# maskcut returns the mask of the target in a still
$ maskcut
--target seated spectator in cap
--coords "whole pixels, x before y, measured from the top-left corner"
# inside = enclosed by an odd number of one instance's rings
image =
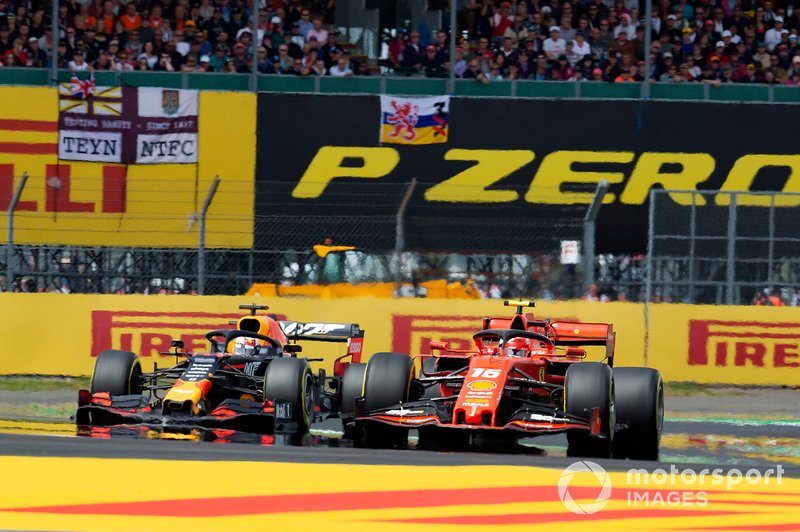
[[[334,31],[329,34],[327,42],[320,48],[321,56],[325,63],[326,70],[327,70],[336,63],[336,59],[338,58],[338,54],[342,51],[337,42],[338,32]]]
[[[353,76],[354,73],[350,67],[350,55],[346,52],[341,54],[336,64],[331,67],[329,74],[334,77],[348,77]]]
[[[757,42],[757,47],[756,52],[753,56],[753,62],[760,65],[762,70],[770,67],[771,62],[770,58],[770,54],[766,51],[766,45],[763,41]]]
[[[504,35],[506,30],[513,25],[514,17],[511,13],[511,6],[510,2],[502,2],[499,10],[497,10],[491,15],[490,22],[493,37],[497,43]]]
[[[632,71],[630,67],[623,67],[621,71],[620,75],[616,77],[613,81],[616,83],[627,82],[635,82],[634,76]]]
[[[622,56],[624,54],[628,54],[635,55],[635,51],[634,47],[632,43],[628,38],[627,32],[622,31],[609,45],[609,49],[616,51],[618,56]]]
[[[534,67],[529,79],[540,81],[546,80],[550,79],[550,72],[551,68],[547,57],[543,52],[537,55]]]
[[[299,23],[296,22],[292,24],[289,35],[290,37],[290,42],[296,44],[301,50],[305,42],[305,37],[301,34],[300,29]]]
[[[745,66],[746,72],[744,77],[739,81],[742,83],[763,83],[763,78],[760,71],[758,72],[756,71],[757,65],[753,63],[750,63]]]
[[[425,55],[422,59],[421,63],[422,69],[426,77],[434,77],[439,78],[447,76],[447,73],[442,62],[439,59],[435,45],[429,45],[425,50]]]
[[[136,69],[142,71],[146,71],[151,70],[149,66],[147,58],[143,56],[139,56],[137,63]]]
[[[730,55],[730,61],[728,64],[731,68],[731,77],[732,81],[737,82],[741,81],[742,78],[746,76],[746,68],[745,64],[740,61],[739,54],[737,50],[733,50]]]
[[[776,16],[774,20],[774,27],[766,31],[764,38],[767,48],[771,53],[781,41],[781,34],[784,29],[784,19],[780,16]]]
[[[89,65],[86,62],[82,50],[76,49],[73,54],[72,59],[68,62],[67,67],[70,72],[81,72],[86,71],[90,69]],[[17,41],[15,41],[14,46],[16,50]],[[20,48],[21,50],[21,43]]]
[[[566,52],[566,43],[564,39],[560,38],[560,28],[556,26],[550,27],[550,38],[546,39],[543,44],[543,50],[549,60],[553,61],[557,60],[558,56]]]
[[[599,67],[592,70],[591,81],[601,82],[605,81],[604,76],[603,70]]]
[[[228,48],[224,45],[219,44],[215,46],[214,53],[210,58],[210,65],[216,73],[222,71],[225,62],[228,58]]]
[[[36,37],[32,36],[28,40],[28,45],[25,49],[26,60],[26,66],[29,66],[39,68],[43,68],[47,63],[47,54],[40,48],[39,41]]]
[[[533,70],[533,66],[532,61],[527,49],[521,48],[519,52],[517,63],[519,75],[519,79],[529,79],[530,76]]]

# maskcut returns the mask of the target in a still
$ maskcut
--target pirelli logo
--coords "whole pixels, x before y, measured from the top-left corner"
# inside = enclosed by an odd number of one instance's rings
[[[396,352],[411,354],[429,353],[431,341],[443,341],[449,342],[451,349],[469,349],[473,346],[472,335],[481,328],[481,316],[407,315],[392,315],[392,350]]]
[[[158,351],[169,351],[171,339],[182,339],[187,351],[201,351],[208,348],[208,342],[205,337],[206,333],[213,330],[234,328],[227,323],[240,318],[242,314],[232,313],[179,312],[158,312],[108,311],[92,311],[92,357],[96,356],[105,349],[119,349],[134,352],[143,357],[158,357]]]
[[[770,368],[800,368],[800,323],[772,322],[752,322],[701,320],[689,320],[689,333],[688,364],[699,366]]]

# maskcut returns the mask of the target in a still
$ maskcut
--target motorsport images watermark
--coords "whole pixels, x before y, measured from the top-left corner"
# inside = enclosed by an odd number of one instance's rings
[[[628,507],[654,507],[705,506],[709,503],[707,489],[730,491],[742,483],[750,486],[775,484],[781,485],[784,468],[780,465],[767,469],[749,469],[745,471],[738,469],[706,468],[699,470],[692,468],[679,468],[671,464],[668,470],[662,468],[650,470],[642,468],[628,470],[624,487],[625,497],[619,499],[626,500]],[[601,511],[612,497],[612,478],[601,465],[590,461],[578,461],[566,467],[559,478],[558,487],[559,497],[566,508],[575,514],[592,514]]]

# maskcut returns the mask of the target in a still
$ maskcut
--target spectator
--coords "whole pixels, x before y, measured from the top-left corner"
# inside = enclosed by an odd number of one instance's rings
[[[402,54],[401,65],[406,73],[419,72],[422,68],[422,61],[425,56],[425,54],[420,46],[421,35],[416,31],[411,33],[409,42],[404,48]]]
[[[489,84],[489,78],[484,74],[480,68],[480,61],[476,58],[472,58],[469,63],[468,69],[464,71],[463,79],[474,79],[480,82],[485,85]]]
[[[557,60],[558,56],[562,54],[566,51],[566,42],[560,38],[560,29],[557,25],[550,28],[550,38],[544,41],[543,45],[543,49],[548,59],[553,61]]]
[[[323,43],[327,41],[328,37],[328,31],[322,28],[322,17],[316,15],[312,22],[312,28],[308,32],[306,36],[308,38],[315,37],[318,42]]]
[[[339,58],[336,64],[331,67],[329,74],[334,77],[349,77],[353,75],[353,72],[350,67],[350,57],[348,53],[343,53]]]

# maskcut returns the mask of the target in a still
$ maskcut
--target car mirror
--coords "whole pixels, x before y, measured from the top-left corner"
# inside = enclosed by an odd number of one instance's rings
[[[448,342],[436,341],[432,341],[429,346],[431,351],[438,350],[448,350],[449,346]]]
[[[302,346],[295,344],[291,344],[283,347],[284,352],[291,353],[298,353],[303,351]]]
[[[174,338],[171,342],[170,346],[173,348],[182,349],[184,348],[184,341],[182,340],[176,340]]]

